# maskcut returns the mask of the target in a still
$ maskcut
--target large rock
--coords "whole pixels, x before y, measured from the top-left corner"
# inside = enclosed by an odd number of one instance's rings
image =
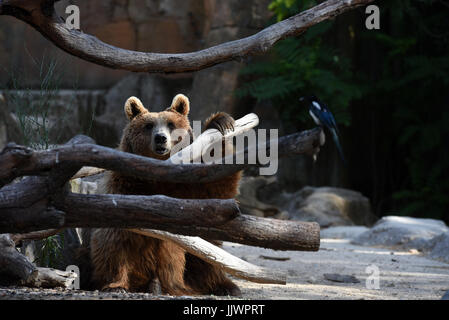
[[[342,225],[370,225],[375,222],[376,217],[372,214],[369,199],[358,192],[346,189],[327,187],[313,188],[315,187],[306,187],[295,193],[282,195],[283,199],[282,201],[286,203],[283,210],[287,210],[291,219],[306,221],[314,221],[319,223],[321,227],[337,226]]]
[[[0,128],[2,119],[6,119],[8,132],[8,140],[20,143],[28,143],[30,147],[38,148],[42,148],[52,144],[56,144],[63,143],[80,133],[91,135],[93,118],[99,114],[103,108],[103,96],[104,92],[101,90],[60,90],[55,93],[42,90],[11,90],[4,92],[7,104],[7,108],[3,108],[2,112],[11,111],[10,115],[6,114],[0,118]]]
[[[425,249],[425,250],[430,258],[442,261],[449,263],[449,232],[446,232],[439,235],[430,240]]]
[[[268,217],[284,219],[288,218],[288,214],[286,211],[282,211],[278,206],[268,204],[257,198],[257,192],[259,188],[273,182],[275,179],[275,177],[268,177],[260,176],[258,177],[243,177],[240,183],[239,193],[235,199],[239,202],[239,206],[243,213],[246,214],[263,217]]]
[[[332,239],[353,239],[357,237],[361,234],[369,230],[367,227],[363,226],[338,226],[334,227],[331,227],[323,229],[321,229],[320,236],[323,240],[323,238]]]
[[[425,219],[408,217],[392,216],[387,216],[378,221],[372,228],[353,239],[352,243],[360,245],[402,247],[408,249],[414,248],[419,250],[423,250],[429,246],[429,240],[444,233],[449,231],[449,230],[443,221],[431,219]]]

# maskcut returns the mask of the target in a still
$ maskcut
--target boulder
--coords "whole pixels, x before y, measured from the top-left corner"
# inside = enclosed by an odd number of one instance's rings
[[[246,214],[263,217],[268,217],[284,219],[288,218],[288,214],[286,211],[282,211],[279,207],[264,202],[258,199],[257,194],[258,189],[268,184],[272,183],[275,179],[275,177],[268,177],[261,176],[257,177],[243,177],[240,183],[239,192],[236,198],[239,203],[239,206],[243,213]]]
[[[443,221],[438,220],[396,216],[387,216],[378,221],[371,229],[363,233],[351,241],[353,244],[375,246],[400,247],[407,249],[411,249],[424,250],[429,247],[429,240],[431,240],[435,237],[449,231],[449,229]]]
[[[437,236],[430,240],[425,250],[430,258],[442,261],[448,263],[449,263],[449,232],[445,232]]]
[[[338,226],[334,227],[331,227],[323,229],[321,229],[320,236],[323,240],[323,238],[332,239],[353,239],[357,237],[361,234],[369,230],[367,227],[363,226]]]
[[[292,194],[286,194],[282,195],[286,204],[283,209],[288,211],[290,219],[306,221],[314,221],[319,223],[321,227],[348,225],[372,225],[376,219],[371,210],[369,199],[358,192],[346,189],[330,187],[321,187],[317,188],[311,187],[305,187],[299,191]]]

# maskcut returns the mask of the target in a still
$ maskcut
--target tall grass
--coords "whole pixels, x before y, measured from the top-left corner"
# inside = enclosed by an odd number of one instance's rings
[[[60,110],[53,103],[57,97],[62,82],[65,77],[64,68],[56,58],[46,58],[45,55],[40,60],[32,59],[34,67],[29,74],[18,68],[12,67],[9,73],[8,89],[6,90],[8,105],[15,115],[21,132],[22,139],[21,143],[34,149],[48,149],[52,145],[60,143],[61,137],[65,131],[56,129],[56,123],[60,129],[67,123],[70,116],[65,110]],[[38,85],[33,88],[27,84],[29,79],[37,79]],[[74,106],[77,102],[75,93],[70,99],[68,107]],[[57,121],[52,121],[51,115],[57,115]],[[76,91],[77,82],[72,88]],[[87,127],[91,128],[91,124]]]

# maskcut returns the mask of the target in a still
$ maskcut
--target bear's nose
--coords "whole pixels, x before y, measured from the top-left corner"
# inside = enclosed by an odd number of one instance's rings
[[[166,143],[167,139],[168,138],[164,135],[160,134],[156,134],[155,137],[155,141],[157,144],[161,144]]]

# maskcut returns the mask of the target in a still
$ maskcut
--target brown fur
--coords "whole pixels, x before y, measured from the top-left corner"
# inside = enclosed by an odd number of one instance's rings
[[[93,280],[96,287],[106,290],[124,289],[130,291],[150,291],[155,282],[159,282],[162,293],[174,295],[195,294],[238,295],[240,291],[234,283],[228,279],[223,271],[186,252],[174,243],[135,234],[123,229],[97,229],[92,232],[91,245],[91,258],[93,266]],[[109,172],[106,179],[107,193],[147,195],[161,194],[177,198],[198,199],[216,198],[227,199],[236,196],[241,173],[239,172],[217,182],[204,184],[194,183],[189,184],[150,182],[124,176],[116,172]],[[145,129],[148,123],[156,121],[172,122],[176,128],[185,128],[191,135],[191,130],[188,118],[189,102],[185,96],[179,95],[174,99],[171,107],[165,111],[157,113],[148,112],[137,98],[129,98],[125,106],[125,112],[130,121],[124,130],[119,149],[124,151],[159,159],[167,159],[170,154],[161,156],[150,149],[153,139]],[[220,130],[233,125],[233,119],[225,113],[216,113],[206,120],[205,129],[216,128]]]

